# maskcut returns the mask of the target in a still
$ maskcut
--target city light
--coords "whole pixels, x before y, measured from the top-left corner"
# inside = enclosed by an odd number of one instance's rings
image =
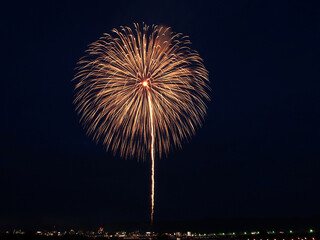
[[[311,229],[300,230],[298,231],[290,230],[285,233],[281,231],[257,231],[249,232],[236,232],[204,233],[206,232],[198,233],[187,231],[186,232],[158,233],[149,231],[145,232],[140,232],[137,230],[133,232],[120,231],[118,232],[109,232],[105,227],[97,227],[96,231],[86,231],[71,229],[67,230],[54,228],[50,231],[38,229],[33,233],[44,238],[49,237],[76,236],[86,238],[101,238],[119,240],[136,240],[141,239],[156,240],[165,235],[168,240],[239,240],[308,240],[320,240],[318,232]],[[20,229],[15,229],[11,231],[0,232],[0,236],[4,236],[9,234],[18,235],[24,235],[26,232]]]

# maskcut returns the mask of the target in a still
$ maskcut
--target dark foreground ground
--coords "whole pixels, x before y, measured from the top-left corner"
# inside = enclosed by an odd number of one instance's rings
[[[263,230],[258,232],[253,233],[235,233],[201,234],[193,234],[193,236],[187,236],[187,233],[183,234],[177,233],[154,233],[149,236],[142,234],[139,236],[127,236],[123,237],[108,235],[95,236],[83,235],[72,235],[52,236],[38,235],[32,232],[28,232],[23,234],[1,233],[0,236],[0,240],[66,240],[90,240],[94,239],[101,240],[107,239],[114,240],[147,239],[162,240],[203,240],[207,239],[218,240],[320,240],[320,231],[314,232],[306,232],[286,233],[282,232],[276,233],[271,233]]]
[[[106,223],[101,226],[91,225],[78,226],[77,229],[71,226],[55,225],[38,225],[31,227],[24,227],[17,225],[0,225],[0,240],[27,240],[31,239],[38,240],[72,240],[103,239],[118,240],[141,239],[168,240],[198,240],[202,239],[231,240],[320,240],[320,215],[310,217],[272,218],[209,218],[196,221],[162,222],[155,222],[151,227],[149,222],[122,222]]]

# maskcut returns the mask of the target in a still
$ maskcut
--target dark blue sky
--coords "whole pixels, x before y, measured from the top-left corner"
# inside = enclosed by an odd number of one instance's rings
[[[104,151],[103,146],[94,144],[80,127],[72,104],[74,67],[90,43],[98,39],[103,33],[121,25],[132,26],[133,22],[171,26],[173,30],[190,36],[193,48],[199,52],[210,74],[212,89],[207,118],[204,125],[190,143],[185,143],[183,148],[156,162],[156,221],[167,220],[189,220],[210,217],[227,217],[248,216],[259,217],[282,216],[308,216],[320,214],[319,173],[320,169],[319,130],[320,85],[319,76],[320,8],[316,1],[214,1],[105,1],[69,2],[45,1],[40,3],[16,2],[4,6],[1,13],[2,47],[0,142],[0,225],[4,227],[60,224],[69,226],[86,225],[94,226],[113,221],[147,221],[149,217],[149,196],[150,182],[149,162],[119,159]]]

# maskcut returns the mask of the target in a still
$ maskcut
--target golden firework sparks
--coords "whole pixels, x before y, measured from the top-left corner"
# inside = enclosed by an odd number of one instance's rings
[[[135,158],[144,160],[149,152],[151,156],[151,222],[153,222],[154,206],[154,170],[155,152],[159,158],[166,154],[173,148],[181,148],[183,141],[187,140],[195,134],[196,128],[200,127],[206,112],[206,103],[209,99],[208,73],[198,53],[190,48],[190,42],[188,38],[179,33],[174,33],[167,27],[142,25],[142,30],[138,24],[134,24],[134,28],[123,27],[119,30],[113,29],[112,34],[106,34],[98,40],[90,45],[86,55],[78,63],[78,70],[74,79],[77,81],[75,88],[76,94],[74,102],[82,124],[90,136],[97,142],[102,142],[107,150],[126,158]]]

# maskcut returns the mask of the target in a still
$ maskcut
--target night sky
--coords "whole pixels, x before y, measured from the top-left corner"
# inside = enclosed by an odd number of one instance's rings
[[[210,75],[212,100],[208,105],[208,113],[203,126],[189,143],[185,143],[183,148],[156,162],[156,176],[155,221],[185,221],[209,218],[260,217],[300,217],[320,215],[320,139],[320,71],[320,8],[316,1],[207,1],[88,1],[84,3],[67,1],[15,2],[1,6],[1,59],[0,178],[0,224],[2,228],[48,225],[73,226],[98,226],[108,222],[148,222],[150,211],[150,162],[120,159],[105,151],[103,145],[96,145],[85,133],[81,127],[72,103],[74,93],[72,80],[78,59],[83,56],[88,45],[113,28],[123,25],[132,27],[134,22],[170,26],[175,31],[190,36],[193,48],[199,52]]]

